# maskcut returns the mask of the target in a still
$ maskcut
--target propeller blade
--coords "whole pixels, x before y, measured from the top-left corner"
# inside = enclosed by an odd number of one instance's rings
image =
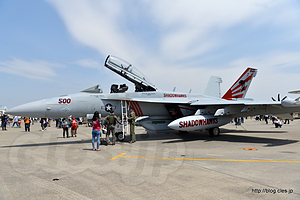
[[[285,100],[287,97],[286,95],[281,101]]]
[[[272,97],[270,98],[274,101],[277,101]]]
[[[280,101],[280,94],[278,94],[278,101]]]

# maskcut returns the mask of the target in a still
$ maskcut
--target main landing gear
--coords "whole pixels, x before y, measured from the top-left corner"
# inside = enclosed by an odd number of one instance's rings
[[[116,138],[120,141],[124,141],[125,139],[125,134],[122,133],[124,132],[117,132],[116,134],[115,132]]]
[[[209,135],[213,137],[219,136],[220,134],[220,129],[217,127],[213,128],[211,128],[207,131],[209,131]]]

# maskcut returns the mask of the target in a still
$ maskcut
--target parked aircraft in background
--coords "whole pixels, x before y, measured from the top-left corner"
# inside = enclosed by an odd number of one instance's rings
[[[296,94],[300,94],[300,90],[294,90],[296,91],[291,91],[287,93]]]
[[[160,90],[153,84],[139,71],[131,64],[121,59],[114,56],[107,56],[104,66],[113,71],[131,82],[135,85],[135,92],[128,92],[128,86],[124,84],[120,85],[112,84],[110,93],[104,94],[100,86],[98,85],[78,93],[33,102],[18,106],[9,110],[8,113],[14,115],[37,117],[51,117],[55,118],[72,116],[75,117],[82,117],[94,113],[95,110],[99,111],[102,117],[108,115],[110,110],[114,109],[116,115],[120,115],[124,117],[127,113],[128,107],[132,107],[138,117],[137,123],[148,130],[165,130],[170,128],[181,131],[187,131],[204,129],[208,129],[210,134],[219,135],[220,132],[219,127],[228,123],[235,117],[252,116],[259,114],[268,114],[273,115],[300,111],[300,106],[298,106],[299,99],[294,100],[288,99],[282,101],[268,102],[259,102],[244,98],[252,80],[257,73],[257,69],[251,68],[247,68],[246,70],[225,94],[221,99],[219,84],[223,81],[218,77],[211,77],[208,86],[203,95],[187,93],[169,92]]]

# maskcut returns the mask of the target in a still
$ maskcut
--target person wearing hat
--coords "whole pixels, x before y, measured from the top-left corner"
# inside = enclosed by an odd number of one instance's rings
[[[117,121],[119,124],[123,124],[123,122],[120,122],[114,114],[114,110],[111,110],[109,115],[105,118],[106,127],[107,131],[106,136],[106,143],[107,141],[106,145],[110,144],[109,136],[111,132],[112,134],[112,145],[115,145],[116,138],[115,133],[115,126]]]

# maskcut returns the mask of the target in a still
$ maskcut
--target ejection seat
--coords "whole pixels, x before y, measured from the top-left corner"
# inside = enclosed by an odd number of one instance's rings
[[[119,88],[118,89],[118,85],[117,84],[113,84],[112,86],[111,84],[111,89],[110,93],[123,93],[127,91],[128,90],[128,86],[125,84],[121,84]]]

